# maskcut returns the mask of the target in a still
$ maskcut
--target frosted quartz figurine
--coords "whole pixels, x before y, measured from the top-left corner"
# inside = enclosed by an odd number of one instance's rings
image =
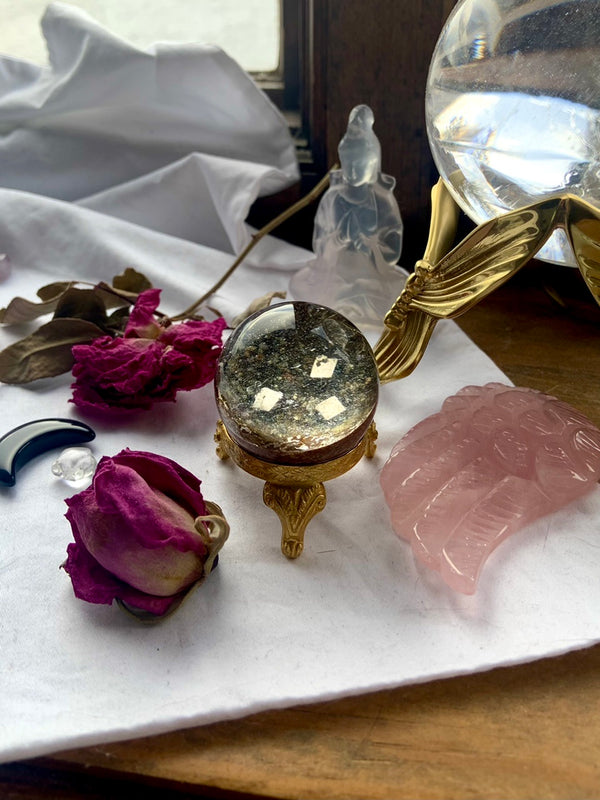
[[[381,148],[373,129],[374,115],[367,105],[358,105],[350,114],[347,130],[339,145],[340,169],[331,172],[329,188],[321,200],[316,213],[313,236],[314,259],[294,275],[290,283],[290,291],[294,298],[322,304],[334,309],[362,328],[382,328],[384,316],[404,286],[405,276],[396,265],[401,254],[403,229],[401,215],[393,193],[395,178],[381,173]]]
[[[534,390],[492,383],[481,387],[468,386],[445,400],[440,412],[425,419],[409,431],[395,446],[381,473],[381,483],[396,535],[410,542],[416,558],[431,569],[439,571],[444,581],[454,590],[468,594],[475,592],[480,571],[486,559],[499,543],[530,522],[559,508],[591,491],[600,477],[600,430],[587,418],[569,405]]]

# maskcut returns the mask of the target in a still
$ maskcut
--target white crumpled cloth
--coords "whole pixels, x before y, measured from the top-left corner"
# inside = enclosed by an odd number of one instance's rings
[[[201,478],[205,496],[221,505],[232,527],[217,569],[173,616],[154,626],[143,626],[114,607],[89,605],[74,598],[69,578],[60,568],[71,536],[63,499],[76,491],[50,474],[56,452],[43,454],[21,468],[14,488],[1,488],[0,760],[9,761],[82,745],[129,738],[276,708],[511,664],[590,645],[600,639],[600,551],[597,527],[600,491],[521,532],[502,545],[486,564],[476,596],[458,596],[414,563],[409,548],[392,533],[377,476],[395,440],[465,384],[505,379],[498,369],[453,323],[440,324],[422,363],[408,379],[384,386],[376,418],[380,434],[377,455],[327,485],[328,505],[307,528],[305,553],[294,563],[281,556],[279,519],[261,503],[262,483],[214,455],[213,434],[217,416],[211,387],[180,395],[176,404],[159,405],[127,423],[96,423],[95,455],[113,455],[124,447],[154,451],[178,461]],[[10,256],[13,275],[0,286],[0,306],[19,294],[33,299],[38,286],[58,279],[109,280],[127,266],[137,267],[162,289],[162,309],[179,312],[217,280],[248,235],[243,220],[256,194],[284,186],[297,175],[293,149],[281,117],[223,53],[210,48],[160,48],[144,54],[111,37],[82,14],[55,4],[43,20],[54,67],[50,73],[24,64],[0,61],[3,87],[0,103],[0,250]],[[211,300],[229,319],[262,292],[286,288],[291,270],[310,254],[272,239]],[[70,375],[22,386],[0,385],[3,432],[37,417],[78,417],[70,398]],[[0,347],[26,333],[3,328]]]
[[[242,223],[248,207],[257,196],[272,194],[299,179],[293,140],[279,112],[239,66],[220,49],[212,46],[159,44],[147,51],[138,50],[101,27],[83,12],[71,6],[52,3],[40,23],[47,45],[50,68],[0,56],[0,185],[84,205],[166,233],[225,250],[239,249],[247,234]]]

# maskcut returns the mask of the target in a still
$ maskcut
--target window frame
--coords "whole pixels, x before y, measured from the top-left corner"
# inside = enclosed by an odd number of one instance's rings
[[[287,121],[297,146],[298,157],[303,176],[311,183],[310,176],[321,176],[325,169],[325,119],[323,98],[323,79],[325,60],[325,40],[327,0],[280,0],[280,47],[279,66],[275,71],[266,73],[253,73],[252,77],[282,112]]]

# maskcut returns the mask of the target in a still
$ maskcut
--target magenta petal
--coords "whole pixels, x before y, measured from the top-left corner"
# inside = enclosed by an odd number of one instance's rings
[[[116,578],[99,564],[87,551],[82,545],[74,542],[67,546],[67,559],[62,566],[70,576],[75,596],[80,599],[95,604],[111,604],[116,598],[131,606],[159,616],[167,613],[172,606],[180,601],[181,594],[171,597],[157,597],[138,591]]]
[[[84,547],[74,542],[69,544],[67,548],[67,559],[63,565],[72,582],[75,596],[90,603],[103,604],[111,604],[118,594],[123,584],[116,579],[91,556]]]
[[[154,313],[158,307],[160,298],[160,289],[149,289],[140,293],[136,300],[135,304],[130,313],[129,317],[125,330],[125,337],[156,338],[159,334],[161,329],[154,316]]]
[[[213,380],[226,322],[221,318],[208,322],[194,320],[171,325],[164,328],[155,321],[154,313],[158,304],[160,290],[151,289],[140,294],[132,311],[123,337],[101,337],[89,344],[73,346],[74,365],[72,371],[74,379],[72,403],[89,411],[115,411],[150,408],[155,402],[174,402],[178,391],[189,391],[203,386]]]
[[[165,329],[160,338],[162,342],[170,344],[178,349],[183,350],[192,348],[199,343],[205,345],[220,347],[222,342],[222,334],[227,325],[226,321],[221,316],[212,322],[193,320],[175,325]]]
[[[72,401],[79,407],[103,410],[139,408],[150,408],[154,402],[147,388],[161,375],[163,346],[151,339],[130,339],[103,337],[87,345],[75,345],[72,350],[74,359],[72,372],[76,382],[72,384],[73,394]]]
[[[165,614],[175,605],[180,603],[183,596],[192,587],[188,587],[185,592],[169,597],[159,597],[146,594],[124,584],[123,590],[117,598],[131,607],[145,611],[157,616],[161,616]]]
[[[113,457],[113,461],[121,465],[129,467],[137,472],[146,482],[150,486],[154,486],[184,507],[193,518],[204,516],[208,513],[201,491],[201,482],[196,476],[174,461],[164,456],[143,451],[132,451],[126,448]]]

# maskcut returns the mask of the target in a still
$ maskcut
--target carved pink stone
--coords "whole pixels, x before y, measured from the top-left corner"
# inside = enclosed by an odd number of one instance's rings
[[[499,543],[522,527],[591,491],[600,477],[600,430],[586,417],[568,404],[534,390],[491,383],[484,386],[468,386],[446,399],[440,412],[425,419],[409,431],[394,447],[381,473],[381,483],[395,532],[411,543],[415,557],[432,569],[439,571],[444,581],[456,591],[473,595],[483,563]]]

